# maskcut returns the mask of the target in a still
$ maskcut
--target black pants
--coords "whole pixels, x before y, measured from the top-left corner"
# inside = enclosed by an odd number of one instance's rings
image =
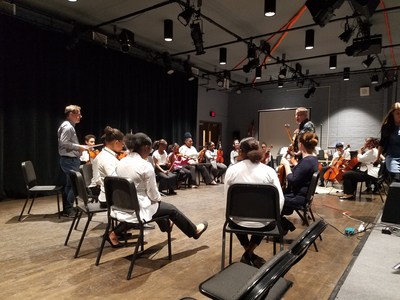
[[[355,171],[350,171],[344,172],[343,177],[343,190],[344,194],[350,195],[354,195],[356,191],[358,182],[362,182],[369,181],[377,179],[367,174],[367,172],[363,172],[358,170]]]
[[[153,218],[166,216],[170,220],[186,235],[189,237],[193,237],[196,233],[197,229],[196,225],[191,222],[182,212],[173,205],[169,203],[163,202],[159,202],[159,207],[157,211],[153,216]],[[124,223],[122,222],[115,227],[114,231],[116,235],[121,236],[125,230],[133,229],[136,226],[132,223]],[[164,232],[168,231],[170,227],[170,223],[167,221],[160,220],[156,221],[159,226],[161,231]],[[124,225],[124,224],[126,224],[126,229]]]
[[[243,247],[247,247],[250,243],[255,243],[253,244],[259,245],[264,237],[265,236],[259,235],[251,235],[250,240],[248,234],[235,233],[240,243]],[[273,223],[261,228],[248,228],[255,231],[265,231],[272,230],[277,225],[274,223]],[[247,229],[231,221],[229,224],[232,228],[241,229]]]

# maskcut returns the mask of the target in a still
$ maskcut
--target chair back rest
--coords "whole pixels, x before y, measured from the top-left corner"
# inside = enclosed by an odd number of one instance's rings
[[[36,185],[37,185],[37,179],[35,171],[33,165],[31,161],[25,161],[21,163],[22,171],[24,178],[25,183],[28,190],[32,187]]]
[[[84,179],[81,173],[77,171],[70,171],[69,173],[69,177],[71,181],[71,184],[73,192],[77,200],[84,203],[85,206],[87,206],[89,201],[89,197],[88,196]]]
[[[307,207],[311,206],[314,196],[318,184],[319,178],[320,176],[319,171],[317,171],[313,173],[310,183],[305,200],[305,206]]]
[[[90,184],[93,177],[93,169],[92,164],[88,163],[90,164],[86,164],[80,165],[79,169],[83,177],[85,184],[85,185],[87,188]]]
[[[301,258],[304,256],[307,251],[309,247],[326,228],[327,227],[327,223],[326,222],[322,220],[318,220],[306,228],[291,244],[288,249],[288,251]]]
[[[268,223],[272,221],[277,221],[280,225],[280,217],[279,194],[277,188],[271,184],[233,184],[228,188],[226,211],[226,220],[239,219],[249,221],[255,221]]]
[[[138,217],[139,215],[139,210],[140,210],[135,184],[130,178],[126,178],[115,176],[106,176],[104,180],[104,184],[106,200],[109,209],[112,207],[118,210],[129,212],[135,212]]]
[[[285,275],[296,262],[296,256],[291,253],[287,250],[283,250],[278,253],[264,264],[248,283],[246,286],[249,286],[248,290],[240,299],[252,300],[255,299],[265,299],[265,298],[269,291],[279,279]]]

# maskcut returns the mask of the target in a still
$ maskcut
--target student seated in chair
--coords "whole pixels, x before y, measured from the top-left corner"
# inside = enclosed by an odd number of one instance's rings
[[[140,208],[140,218],[147,221],[157,217],[168,216],[170,222],[156,221],[162,231],[165,232],[172,229],[173,223],[186,235],[195,239],[199,238],[208,226],[208,222],[203,222],[196,225],[191,222],[186,216],[173,205],[169,203],[161,201],[161,196],[157,187],[154,168],[151,163],[147,160],[152,148],[152,141],[145,133],[137,133],[135,134],[127,134],[125,137],[125,144],[130,153],[127,156],[119,161],[116,170],[117,176],[129,178],[133,180],[135,184]],[[125,229],[124,223],[122,221],[109,235],[107,239],[110,244],[114,247],[119,247],[122,245],[118,242],[117,235],[122,235]],[[111,215],[119,215],[118,220],[126,219],[127,230],[132,228],[137,217],[128,212],[119,211],[115,209],[110,212]]]
[[[240,161],[235,164],[230,166],[227,171],[225,177],[225,199],[227,196],[229,187],[234,184],[239,183],[264,184],[273,184],[278,189],[279,195],[280,210],[282,210],[284,202],[284,198],[281,186],[276,172],[270,167],[260,162],[263,155],[258,141],[253,137],[249,137],[243,139],[240,143]],[[264,236],[252,235],[249,240],[248,234],[236,234],[245,251],[241,258],[241,262],[260,268],[266,261],[253,252],[261,242]],[[260,228],[260,230],[268,230],[269,225],[265,227],[264,225],[256,222],[246,222],[246,224],[236,223],[232,221],[229,226],[240,228],[242,226],[253,228]],[[271,230],[277,225],[271,224]]]
[[[286,231],[294,231],[296,228],[293,223],[287,219],[282,215],[291,215],[295,209],[302,207],[305,203],[306,197],[310,183],[314,173],[318,170],[318,159],[314,152],[315,148],[318,143],[318,138],[316,134],[311,132],[305,132],[298,138],[298,147],[301,154],[302,158],[294,167],[291,167],[290,163],[287,159],[283,157],[280,163],[284,166],[286,174],[288,185],[287,189],[284,191],[285,195],[285,202],[283,207],[281,220],[283,229]]]

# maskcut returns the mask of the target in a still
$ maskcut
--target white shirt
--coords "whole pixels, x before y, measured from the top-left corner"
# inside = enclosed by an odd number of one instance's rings
[[[284,203],[284,197],[282,189],[277,175],[274,169],[264,164],[260,163],[252,163],[249,159],[245,159],[235,164],[230,166],[227,170],[225,176],[224,193],[225,199],[227,198],[228,190],[230,186],[237,183],[262,184],[271,184],[277,187],[279,195],[279,199],[280,211],[282,210]],[[237,222],[237,224],[247,227],[259,228],[265,226],[264,224],[253,222],[246,222],[246,224]]]
[[[232,165],[237,163],[237,158],[239,155],[239,151],[237,150],[232,150],[230,154],[230,161]]]
[[[350,151],[346,150],[343,150],[343,152],[341,156],[344,160],[351,160],[351,156]],[[340,155],[338,151],[335,151],[335,152],[332,157],[332,160],[329,165],[332,166],[332,163],[335,162],[336,164],[338,157],[339,159]]]
[[[378,174],[379,172],[380,166],[374,166],[373,164],[376,160],[378,156],[378,150],[377,148],[373,148],[368,150],[363,154],[358,154],[357,157],[358,161],[361,163],[360,170],[361,171],[367,171],[367,174],[373,177],[378,178]]]
[[[190,148],[185,145],[182,145],[179,149],[179,153],[180,153],[189,157],[193,159],[197,159],[198,155],[198,152],[195,147],[191,146]]]
[[[140,218],[146,221],[149,221],[158,209],[158,202],[161,201],[161,196],[158,190],[153,166],[148,161],[143,159],[137,152],[127,154],[129,155],[119,161],[116,172],[118,176],[122,177],[129,178],[135,183],[140,210],[139,212]],[[122,221],[133,222],[137,218],[134,214],[113,210],[110,213],[117,215],[118,213],[118,220]]]
[[[104,184],[104,178],[107,176],[116,176],[116,167],[119,161],[116,153],[112,150],[106,147],[104,147],[100,153],[95,158],[96,162],[93,166],[93,176],[96,180],[96,184],[100,186],[99,201],[104,202],[106,201],[105,195]]]
[[[158,150],[157,150],[153,152],[152,156],[157,160],[157,164],[161,166],[162,165],[167,165],[168,161],[167,160],[167,154],[165,149],[161,155]]]

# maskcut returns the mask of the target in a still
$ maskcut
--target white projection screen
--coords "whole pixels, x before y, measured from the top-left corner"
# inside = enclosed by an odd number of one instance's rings
[[[260,143],[264,142],[268,145],[274,147],[271,151],[272,155],[276,156],[281,147],[288,147],[290,144],[290,139],[287,131],[285,127],[285,123],[289,125],[289,130],[291,138],[294,132],[298,127],[295,118],[295,112],[296,108],[284,108],[280,109],[258,110],[259,121],[258,136]],[[311,120],[311,109],[307,108],[309,112],[309,116]]]

